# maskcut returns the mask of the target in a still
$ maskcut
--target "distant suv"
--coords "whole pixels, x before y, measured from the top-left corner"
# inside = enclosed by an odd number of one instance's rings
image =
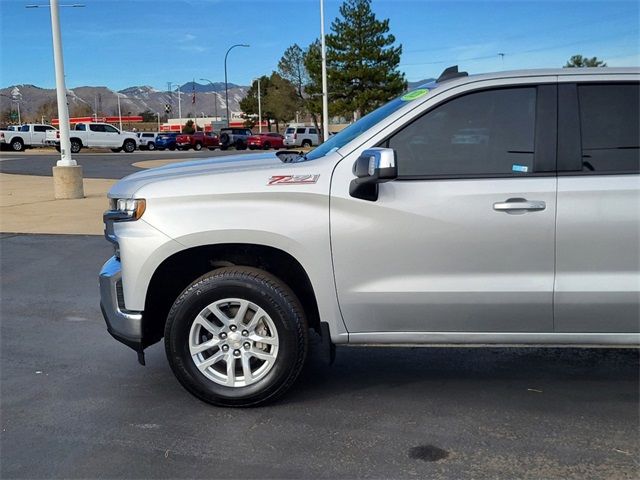
[[[252,135],[252,131],[247,128],[221,128],[219,137],[221,150],[225,150],[234,146],[237,150],[243,150],[247,148],[248,138]]]
[[[284,145],[288,147],[294,146],[305,147],[311,147],[319,144],[319,137],[317,129],[314,127],[308,127],[304,126],[302,127],[288,127],[285,132]]]
[[[130,175],[113,186],[109,193],[111,208],[105,215],[105,234],[116,252],[100,272],[101,304],[111,334],[143,356],[144,349],[163,338],[169,363],[181,384],[199,398],[217,405],[250,406],[275,399],[292,385],[304,365],[309,345],[309,328],[320,334],[317,351],[331,358],[333,345],[517,345],[638,347],[640,343],[640,151],[638,145],[640,98],[640,68],[574,68],[507,72],[471,76],[449,69],[437,80],[402,95],[366,115],[308,153],[272,152],[210,159],[162,167]]]
[[[149,132],[138,132],[137,134],[139,141],[139,150],[147,150],[152,151],[156,149],[156,138],[159,133]]]

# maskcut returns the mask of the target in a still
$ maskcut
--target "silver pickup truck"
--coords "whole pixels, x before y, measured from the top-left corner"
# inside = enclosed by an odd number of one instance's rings
[[[640,343],[640,242],[639,69],[567,69],[508,72],[470,76],[451,67],[436,81],[415,89],[368,114],[309,153],[285,152],[226,156],[168,166],[137,173],[118,182],[109,192],[111,207],[104,215],[106,236],[116,251],[100,272],[101,304],[110,334],[135,350],[144,364],[144,349],[164,338],[169,363],[182,386],[201,399],[216,405],[247,406],[274,400],[293,384],[307,356],[309,328],[320,334],[322,351],[331,357],[334,345],[561,345],[638,347]]]

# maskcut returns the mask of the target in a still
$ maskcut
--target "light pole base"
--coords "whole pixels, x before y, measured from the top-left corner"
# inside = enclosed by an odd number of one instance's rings
[[[84,198],[82,166],[78,165],[73,166],[53,166],[54,193],[55,199],[77,199]]]

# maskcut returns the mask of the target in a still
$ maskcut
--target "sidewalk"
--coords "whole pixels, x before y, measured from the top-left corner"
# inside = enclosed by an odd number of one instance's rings
[[[116,180],[84,179],[85,198],[76,200],[54,200],[53,177],[22,175],[0,174],[0,232],[7,233],[87,234],[103,235],[102,213],[108,208],[106,193]]]

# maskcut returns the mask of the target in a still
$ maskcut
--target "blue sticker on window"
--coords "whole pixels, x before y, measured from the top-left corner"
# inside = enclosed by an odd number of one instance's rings
[[[526,173],[528,172],[529,167],[524,165],[518,165],[514,164],[513,166],[512,164],[512,170],[513,172]]]

